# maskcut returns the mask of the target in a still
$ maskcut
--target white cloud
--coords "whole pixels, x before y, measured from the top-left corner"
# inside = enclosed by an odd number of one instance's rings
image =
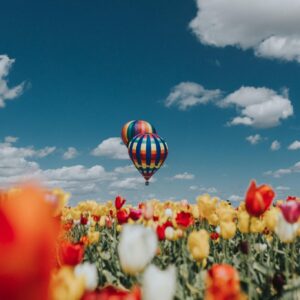
[[[95,156],[104,156],[109,157],[115,159],[129,159],[128,151],[126,147],[122,142],[121,138],[117,137],[111,137],[101,142],[96,148],[92,150],[91,154]]]
[[[217,193],[219,191],[214,187],[200,187],[196,185],[193,185],[188,188],[193,191],[197,191],[199,192],[213,194],[213,193]]]
[[[273,171],[271,171],[271,170],[264,173],[264,175],[271,176],[275,178],[279,178],[285,175],[287,175],[295,173],[300,173],[300,161],[299,161],[292,166],[288,168],[284,168]]]
[[[256,135],[251,135],[247,137],[246,136],[246,140],[251,144],[254,145],[259,143],[262,139],[262,137],[258,134],[254,134]]]
[[[67,152],[66,150],[63,154],[63,159],[68,160],[72,159],[78,156],[79,153],[78,152],[76,148],[72,147],[68,147]]]
[[[172,178],[172,179],[185,180],[191,180],[195,178],[195,175],[193,174],[187,173],[189,172],[185,172],[183,173],[174,175]]]
[[[144,178],[142,177],[127,177],[129,178],[119,179],[116,180],[110,184],[110,188],[116,189],[120,189],[135,190],[143,187],[145,182]],[[150,185],[151,183],[151,182],[155,182],[156,180],[155,178],[151,178],[150,181]]]
[[[164,102],[166,107],[176,106],[180,110],[186,110],[191,107],[193,107],[197,105],[206,104],[213,101],[218,100],[221,96],[221,91],[217,89],[218,90],[207,90],[201,85],[194,82],[182,82],[172,88],[171,92]]]
[[[295,141],[291,144],[289,145],[288,149],[291,150],[299,150],[300,148],[300,141],[297,140]]]
[[[127,166],[117,167],[114,169],[114,172],[118,173],[123,174],[133,173],[136,172],[136,168],[132,165],[125,165]]]
[[[38,150],[35,151],[35,155],[38,157],[43,158],[49,155],[50,154],[52,154],[56,149],[56,147],[45,147],[45,148]]]
[[[39,178],[49,187],[53,188],[58,187],[65,189],[65,190],[77,195],[88,194],[94,192],[98,192],[100,189],[99,184],[106,181],[111,181],[117,178],[111,173],[106,171],[102,165],[96,165],[89,168],[81,165],[76,165],[68,167],[64,166],[60,168],[52,169],[40,170],[38,174]]]
[[[277,186],[276,189],[278,191],[286,191],[290,190],[290,187],[284,186]]]
[[[0,55],[0,108],[1,108],[5,107],[6,103],[5,102],[9,100],[12,100],[21,95],[23,91],[24,87],[24,83],[22,83],[12,88],[9,88],[7,84],[9,82],[6,78],[8,75],[12,66],[15,61],[14,59],[10,59],[7,55]]]
[[[32,160],[45,156],[54,151],[52,147],[46,147],[37,151],[32,147],[18,147],[11,144],[12,139],[9,144],[7,138],[5,143],[0,143],[0,187],[4,188],[32,180],[40,182],[46,186],[51,188],[58,187],[62,188],[75,195],[80,195],[94,193],[100,190],[99,184],[103,182],[116,180],[116,176],[111,172],[107,172],[102,166],[98,165],[88,168],[82,165],[78,165],[53,169],[42,169],[38,163]]]
[[[206,188],[204,187],[200,187],[199,190],[200,191],[212,194],[212,193],[216,193],[219,191],[214,187],[210,187]]]
[[[102,166],[98,165],[96,165],[90,168],[87,168],[81,165],[74,165],[76,166],[65,167],[65,166],[60,168],[44,170],[43,172],[43,176],[45,176],[48,180],[55,181],[63,181],[67,180],[72,181],[91,181],[89,180],[95,181],[104,180],[108,179],[108,174]]]
[[[271,145],[270,148],[272,151],[278,151],[281,147],[281,145],[279,141],[275,140],[274,140]]]
[[[263,174],[270,176],[271,176],[275,178],[279,178],[285,175],[291,174],[292,172],[292,170],[290,169],[279,169],[275,171],[268,171]]]
[[[299,17],[300,13],[300,6],[298,0],[288,0],[284,1],[280,0],[253,0],[245,2],[238,0],[232,0],[229,2],[226,0],[197,0],[197,5],[198,9],[196,17],[190,23],[190,27],[200,41],[204,44],[210,45],[218,47],[233,46],[244,49],[254,49],[256,55],[262,57],[286,60],[290,61],[294,60],[300,62],[300,21]]]
[[[223,100],[219,103],[220,107],[226,107],[233,105],[237,107],[239,111],[239,115],[230,121],[228,125],[243,125],[261,128],[268,128],[280,125],[281,121],[293,115],[293,107],[291,102],[288,98],[287,91],[286,89],[281,95],[272,90],[264,87],[259,88],[251,87],[241,87],[240,89],[230,94]]]
[[[18,141],[18,137],[8,136],[4,138],[4,142],[6,143],[13,144],[11,143],[16,143]]]
[[[199,187],[195,185],[193,185],[188,188],[191,190],[197,190]]]
[[[286,119],[294,114],[293,107],[288,95],[288,90],[284,89],[281,94],[271,89],[264,87],[254,87],[244,86],[222,98],[221,97],[224,93],[219,90],[207,90],[201,85],[194,82],[183,82],[172,88],[172,91],[165,101],[165,106],[169,107],[174,106],[183,111],[196,105],[205,104],[209,102],[212,102],[220,108],[236,107],[238,115],[228,122],[229,126],[240,125],[251,126],[257,128],[268,128],[280,125],[281,121]]]
[[[240,196],[234,194],[228,197],[228,199],[229,201],[234,202],[239,202],[244,200],[244,198]]]

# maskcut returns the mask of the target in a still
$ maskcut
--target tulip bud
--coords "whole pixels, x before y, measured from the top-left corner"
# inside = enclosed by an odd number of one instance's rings
[[[285,277],[283,273],[275,273],[272,280],[273,287],[276,289],[278,293],[281,293],[283,289],[284,284],[285,286],[286,281]]]

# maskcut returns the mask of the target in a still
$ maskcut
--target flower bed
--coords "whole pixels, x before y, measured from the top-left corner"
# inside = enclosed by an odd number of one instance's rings
[[[80,202],[76,207],[63,206],[68,196],[61,191],[48,192],[43,194],[51,208],[51,213],[56,215],[55,224],[48,224],[47,231],[42,229],[51,239],[40,236],[38,249],[48,243],[47,247],[51,249],[51,240],[56,246],[56,266],[39,269],[39,264],[43,264],[39,256],[35,255],[33,261],[38,274],[43,271],[45,275],[44,285],[50,284],[49,299],[83,299],[87,300],[98,299],[156,300],[181,299],[231,300],[240,299],[300,299],[300,265],[299,261],[300,239],[300,200],[295,197],[290,197],[285,201],[278,201],[272,205],[274,194],[272,189],[266,186],[257,187],[253,182],[246,194],[246,199],[238,207],[234,207],[228,202],[202,195],[197,198],[195,203],[153,200],[140,203],[136,208],[127,203],[120,195],[113,201],[102,203],[91,201]],[[5,218],[0,214],[0,222],[5,234],[1,242],[0,254],[4,253],[11,230],[18,230],[13,223],[11,229],[7,229]],[[11,288],[15,287],[0,284],[0,297]],[[27,268],[18,271],[19,278],[24,275],[30,283]],[[29,249],[26,255],[30,258],[37,250]],[[52,227],[55,233],[59,222],[60,228],[54,240]],[[2,266],[11,262],[2,257]],[[24,287],[19,281],[15,281],[15,286]],[[0,270],[0,279],[6,277]],[[26,239],[33,239],[28,232]],[[8,203],[7,198],[0,203]],[[32,297],[22,299],[41,299]],[[12,249],[18,245],[12,245]]]

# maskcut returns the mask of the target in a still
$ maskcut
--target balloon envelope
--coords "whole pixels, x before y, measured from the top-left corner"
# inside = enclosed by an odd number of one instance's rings
[[[132,138],[139,134],[152,133],[156,133],[156,131],[155,129],[149,122],[141,120],[133,120],[135,121],[130,121],[125,124],[122,129],[121,136],[124,143],[127,147]]]
[[[134,137],[131,141],[128,146],[128,151],[129,155],[135,166],[145,179],[148,185],[148,181],[153,175],[163,164],[167,157],[168,153],[168,147],[165,141],[160,137],[157,134],[152,133],[148,134],[140,134]]]

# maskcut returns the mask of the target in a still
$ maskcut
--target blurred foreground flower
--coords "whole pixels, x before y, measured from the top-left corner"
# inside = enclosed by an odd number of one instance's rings
[[[262,185],[258,187],[256,186],[256,182],[252,181],[248,189],[245,200],[247,212],[252,216],[256,216],[257,217],[263,214],[270,206],[275,196],[275,194],[271,187],[267,185]]]
[[[138,287],[134,287],[131,291],[119,290],[111,286],[109,286],[99,291],[85,293],[81,300],[142,300],[141,293],[140,289]]]
[[[158,243],[156,233],[150,228],[146,228],[141,225],[132,225],[126,224],[123,229],[120,237],[120,241],[118,247],[118,252],[122,269],[125,272],[133,275],[141,272],[152,260],[156,253]]]
[[[143,300],[173,300],[176,290],[176,270],[175,266],[170,266],[165,270],[163,271],[151,264],[146,270],[143,276]]]
[[[95,264],[90,264],[92,263],[85,262],[85,263],[77,265],[74,270],[74,274],[78,277],[83,277],[85,281],[85,286],[86,290],[91,291],[95,290],[97,288],[98,282],[98,277],[97,268]]]
[[[45,199],[45,193],[37,188],[29,187],[25,187],[14,191],[8,191],[1,194],[0,198],[0,299],[28,299],[33,300],[48,299],[48,289],[50,277],[50,272],[55,263],[55,244],[58,231],[58,226],[57,222],[52,216],[53,211],[51,206]]]
[[[206,279],[206,283],[205,300],[239,300],[246,299],[244,294],[241,291],[239,277],[238,273],[235,268],[230,265],[226,264],[217,264],[212,266],[210,270],[208,270]]]
[[[77,300],[81,299],[82,295],[84,294],[85,288],[85,280],[84,276],[77,276],[75,275],[72,267],[68,266],[64,266],[58,270],[52,275],[51,284],[51,300]],[[38,299],[44,299],[43,297]],[[28,298],[23,298],[26,299]]]

